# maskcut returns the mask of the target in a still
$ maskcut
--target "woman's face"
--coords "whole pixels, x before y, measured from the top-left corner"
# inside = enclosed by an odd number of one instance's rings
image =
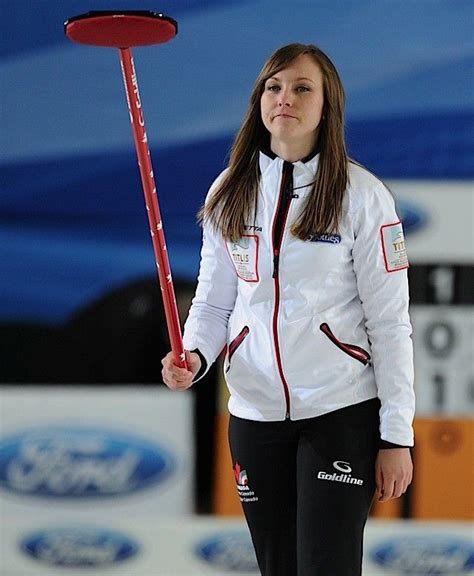
[[[309,55],[303,54],[297,58],[288,66],[266,81],[264,90],[261,97],[261,114],[263,123],[270,134],[271,149],[278,154],[283,150],[290,150],[301,151],[300,159],[311,152],[314,148],[317,141],[324,102],[323,83],[323,78],[320,68]]]

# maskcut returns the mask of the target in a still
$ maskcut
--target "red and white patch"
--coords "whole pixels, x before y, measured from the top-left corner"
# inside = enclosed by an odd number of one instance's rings
[[[238,461],[236,462],[233,467],[235,479],[236,479],[237,489],[239,496],[241,502],[246,503],[253,503],[258,502],[259,499],[254,490],[252,490],[249,484],[248,478],[246,470],[242,468]]]
[[[383,225],[380,230],[381,234],[382,249],[384,258],[385,268],[387,272],[392,272],[408,268],[409,265],[405,245],[404,235],[401,221],[391,224]]]
[[[238,276],[243,280],[249,282],[259,282],[258,267],[259,245],[259,237],[256,235],[244,235],[236,242],[226,242],[227,249],[235,267]]]

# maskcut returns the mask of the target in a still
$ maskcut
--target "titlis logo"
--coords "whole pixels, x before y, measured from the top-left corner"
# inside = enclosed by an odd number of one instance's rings
[[[398,232],[392,240],[393,248],[394,248],[394,252],[397,253],[405,251],[405,245],[403,232]]]
[[[333,461],[333,467],[342,474],[332,473],[328,473],[323,471],[319,471],[317,476],[319,480],[323,480],[337,482],[362,486],[365,482],[363,480],[351,476],[352,468],[348,462],[340,461]]]

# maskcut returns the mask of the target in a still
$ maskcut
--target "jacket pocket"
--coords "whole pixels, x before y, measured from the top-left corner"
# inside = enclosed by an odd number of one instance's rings
[[[336,338],[332,331],[327,323],[320,324],[320,330],[339,348],[347,354],[360,362],[365,365],[370,364],[371,358],[368,352],[362,348],[356,345],[345,343]]]
[[[228,354],[227,358],[228,364],[226,372],[230,369],[230,364],[232,357],[236,351],[243,342],[248,335],[249,334],[249,330],[248,326],[244,326],[242,330],[239,333],[231,342],[228,346]]]

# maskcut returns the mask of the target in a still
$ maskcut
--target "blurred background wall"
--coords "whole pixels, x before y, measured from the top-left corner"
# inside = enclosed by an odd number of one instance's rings
[[[63,440],[56,427],[66,425],[73,458],[82,458],[84,428],[100,421],[100,409],[88,420],[87,401],[103,405],[103,420],[113,427],[104,436],[94,462],[104,462],[117,441],[126,453],[126,440],[114,437],[117,428],[167,440],[165,416],[163,433],[139,421],[148,401],[163,405],[170,394],[160,386],[160,358],[169,350],[117,51],[71,44],[63,35],[63,23],[69,16],[100,9],[148,9],[165,13],[178,20],[178,36],[169,44],[133,51],[172,267],[182,319],[186,314],[198,270],[200,233],[194,217],[212,181],[226,164],[229,146],[242,118],[255,77],[266,58],[280,45],[292,42],[315,43],[330,55],[341,75],[347,93],[347,138],[350,155],[387,182],[394,194],[404,224],[409,255],[416,368],[417,415],[416,474],[413,487],[403,499],[373,510],[373,517],[452,520],[473,519],[472,410],[474,403],[473,348],[473,212],[474,6],[470,0],[315,0],[182,0],[142,1],[28,0],[19,3],[1,0],[0,71],[0,226],[1,248],[0,291],[0,434],[0,488],[9,496],[8,469],[14,450],[26,450],[25,429],[42,429],[40,449],[47,452]],[[186,505],[179,512],[240,514],[225,446],[226,395],[217,366],[176,410],[186,422],[192,450],[185,455],[190,479],[184,483]],[[144,399],[129,415],[112,422],[106,394]],[[38,416],[58,394],[65,400],[45,419]],[[127,412],[128,398],[115,403]]]

